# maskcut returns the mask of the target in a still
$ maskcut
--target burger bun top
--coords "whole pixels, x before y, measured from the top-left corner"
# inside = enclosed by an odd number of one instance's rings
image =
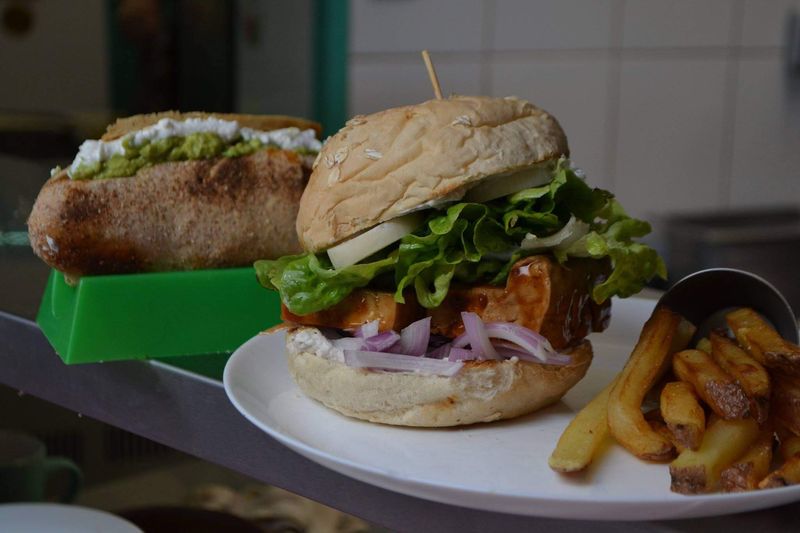
[[[385,221],[444,201],[460,198],[464,192],[486,178],[512,173],[569,153],[566,136],[555,118],[529,102],[513,97],[506,98],[454,96],[443,100],[431,100],[420,104],[390,109],[367,116],[356,116],[325,143],[315,163],[314,170],[300,203],[297,224],[298,237],[304,248],[312,252],[322,251]]]

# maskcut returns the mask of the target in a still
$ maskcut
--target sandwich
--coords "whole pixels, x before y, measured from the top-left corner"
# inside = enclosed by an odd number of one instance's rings
[[[554,117],[522,99],[455,96],[353,118],[321,148],[300,203],[296,227],[304,253],[254,263],[261,285],[280,292],[289,369],[303,393],[329,407],[354,418],[395,425],[438,427],[494,421],[527,414],[557,401],[584,376],[593,357],[588,335],[608,327],[611,298],[633,296],[654,276],[666,277],[665,266],[655,250],[635,240],[650,232],[649,223],[629,217],[611,193],[587,185],[583,172],[571,163],[566,135]]]
[[[302,250],[293,228],[301,195],[310,173],[310,166],[321,145],[317,138],[320,129],[317,123],[291,117],[169,112],[123,118],[108,127],[101,139],[85,141],[68,169],[56,168],[39,193],[28,220],[30,242],[37,255],[72,281],[87,275],[222,268],[251,265],[256,259],[296,253]]]

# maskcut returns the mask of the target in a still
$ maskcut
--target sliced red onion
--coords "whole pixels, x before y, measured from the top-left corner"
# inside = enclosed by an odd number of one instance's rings
[[[415,356],[421,356],[425,355],[430,339],[430,329],[431,317],[427,317],[414,322],[402,330],[400,334],[399,352],[405,354]]]
[[[373,336],[367,337],[364,341],[363,348],[368,351],[382,352],[386,351],[397,343],[402,338],[399,334],[392,330],[389,330]]]
[[[488,359],[499,359],[499,356],[491,343],[490,339],[483,322],[477,314],[468,312],[462,312],[461,315],[465,330],[465,334],[474,353],[478,354],[479,358]],[[463,347],[458,344],[454,340],[453,347]]]
[[[437,359],[448,359],[449,354],[452,348],[452,343],[446,343],[442,345],[435,348],[425,355],[425,357]]]
[[[477,359],[475,353],[471,350],[463,348],[458,348],[454,347],[450,349],[448,357],[448,361],[458,361],[473,360]]]
[[[344,350],[345,363],[350,367],[367,368],[413,372],[438,375],[450,377],[456,374],[462,367],[464,363],[397,354],[356,350]]]
[[[364,324],[357,328],[354,332],[354,336],[362,338],[369,338],[379,334],[379,320],[376,319],[370,322]]]
[[[344,338],[329,339],[333,346],[343,350],[361,350],[364,346],[364,339],[356,337],[342,337]]]
[[[541,361],[546,361],[552,356],[557,355],[557,353],[552,347],[547,339],[540,334],[517,324],[506,322],[493,322],[485,325],[486,332],[489,337],[495,339],[501,339],[515,344]]]
[[[517,346],[510,343],[493,342],[498,352],[502,357],[507,358],[516,357],[521,360],[542,364],[542,363],[552,365],[562,366],[572,362],[571,356],[555,353],[544,361],[538,358],[527,351],[521,349]]]

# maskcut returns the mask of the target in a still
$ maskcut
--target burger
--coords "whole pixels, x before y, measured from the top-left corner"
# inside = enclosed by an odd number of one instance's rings
[[[588,334],[608,327],[611,297],[635,295],[654,276],[666,277],[664,264],[655,250],[635,240],[650,232],[649,223],[629,217],[610,192],[588,186],[583,172],[570,161],[567,139],[556,118],[522,99],[456,96],[354,117],[322,146],[300,201],[296,229],[304,253],[254,263],[261,285],[280,292],[290,374],[306,395],[347,416],[385,424],[438,427],[494,421],[524,415],[557,401],[585,375],[593,356]]]

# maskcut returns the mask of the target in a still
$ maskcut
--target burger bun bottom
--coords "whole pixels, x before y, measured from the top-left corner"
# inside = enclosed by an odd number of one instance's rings
[[[567,352],[574,360],[565,366],[539,364],[515,359],[502,361],[494,360],[468,361],[455,376],[449,377],[415,373],[379,371],[350,367],[340,362],[298,348],[290,341],[296,330],[287,332],[287,351],[289,371],[300,388],[306,395],[347,416],[384,424],[420,427],[444,427],[494,421],[516,417],[533,412],[556,402],[584,376],[592,360],[592,346],[586,339]]]

